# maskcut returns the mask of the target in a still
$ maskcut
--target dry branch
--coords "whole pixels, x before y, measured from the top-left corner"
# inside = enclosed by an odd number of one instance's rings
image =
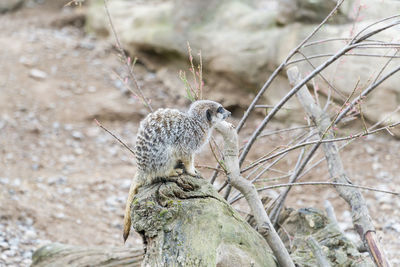
[[[294,264],[290,257],[288,252],[285,247],[271,223],[256,190],[255,186],[249,181],[241,177],[238,158],[239,154],[238,141],[238,136],[236,131],[232,124],[225,122],[223,122],[216,126],[216,130],[221,133],[224,139],[224,155],[225,165],[228,171],[228,180],[230,184],[242,193],[246,199],[252,211],[257,224],[257,230],[267,241],[278,261],[281,266],[290,266],[294,267]]]
[[[359,190],[355,188],[339,186],[335,186],[336,189],[341,197],[350,205],[354,227],[363,241],[368,247],[368,249],[377,266],[389,266],[389,264],[380,245],[376,236],[375,229],[372,222],[367,206],[363,197]],[[309,116],[317,126],[321,139],[326,137],[330,139],[334,137],[332,130],[326,130],[331,128],[332,123],[327,114],[323,112],[319,106],[318,107],[308,90],[306,85],[304,83],[301,88],[297,93],[298,98]],[[345,172],[338,150],[336,143],[324,143],[323,146],[328,166],[330,176],[333,181],[339,183],[351,183]],[[298,86],[299,82],[304,81],[301,77],[297,67],[292,67],[287,72],[289,81],[292,86]]]
[[[286,103],[290,98],[294,95],[309,81],[334,62],[343,56],[348,52],[365,45],[369,45],[371,43],[362,43],[368,38],[383,31],[400,24],[397,20],[396,22],[390,24],[379,28],[358,38],[354,38],[351,42],[346,45],[327,60],[316,68],[309,74],[291,89],[275,106],[268,114],[257,128],[253,133],[250,138],[243,150],[240,156],[239,160],[240,166],[244,162],[251,148],[265,127],[271,120],[275,115]],[[362,97],[364,96],[375,88],[381,83],[392,75],[396,72],[400,70],[400,66],[375,83],[363,92]],[[385,47],[385,43],[376,43],[377,46]],[[339,117],[335,121],[336,124],[344,115]],[[346,112],[350,109],[350,105],[346,110]],[[358,103],[353,101],[352,104]],[[344,111],[343,111],[340,115],[344,114]],[[365,30],[363,29],[361,32]]]
[[[132,69],[131,65],[131,61],[126,54],[119,39],[118,35],[116,31],[109,11],[107,3],[107,0],[103,0],[106,13],[107,17],[109,21],[111,30],[114,36],[116,43],[116,47],[120,54],[123,60],[126,65],[129,76],[133,82],[136,88],[137,92],[136,92],[129,87],[127,87],[133,95],[138,96],[141,100],[146,108],[151,112],[153,112],[152,106],[150,105],[150,101],[146,98],[140,86]]]
[[[301,41],[299,45],[292,50],[281,64],[277,67],[264,84],[255,97],[245,112],[239,123],[237,127],[237,132],[241,132],[240,131],[249,117],[251,113],[254,109],[256,105],[263,95],[279,74],[285,67],[287,63],[313,36],[317,33],[336,12],[345,0],[338,0],[337,4],[327,16],[307,37]],[[247,154],[246,149],[249,150],[252,144],[250,139],[250,146],[246,145],[245,150],[241,157],[240,162],[240,166]],[[212,183],[215,181],[218,172],[214,172],[211,179]],[[256,137],[258,136],[265,126],[266,124],[259,129],[259,132],[256,131]],[[231,188],[229,185],[225,196],[229,196]],[[274,112],[272,116],[276,115],[274,114],[283,106],[281,106],[276,109],[276,107],[274,108]],[[283,102],[284,104],[288,99]]]
[[[307,245],[309,246],[313,253],[317,261],[318,266],[321,267],[330,267],[331,265],[329,261],[325,255],[321,247],[315,239],[311,236],[307,238]]]

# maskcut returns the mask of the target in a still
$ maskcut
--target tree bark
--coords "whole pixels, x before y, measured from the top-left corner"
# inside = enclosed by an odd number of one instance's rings
[[[67,245],[56,243],[54,243],[40,248],[33,254],[31,267],[82,266],[99,266],[108,267],[125,266],[140,267],[142,261],[144,252],[142,248],[135,248],[131,249],[122,247],[118,248],[101,247],[89,248]]]
[[[250,226],[214,189],[206,180],[186,175],[182,175],[165,181],[141,188],[132,203],[132,225],[135,230],[142,234],[147,245],[147,250],[142,266],[273,266],[277,266],[272,253],[265,239]]]

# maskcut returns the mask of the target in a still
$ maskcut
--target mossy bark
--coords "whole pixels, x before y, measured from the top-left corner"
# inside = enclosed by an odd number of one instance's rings
[[[140,267],[143,257],[143,249],[130,249],[122,247],[120,248],[99,247],[93,248],[88,248],[54,243],[40,248],[33,254],[31,267],[48,267],[71,266],[101,266],[105,267],[118,266],[125,266]]]
[[[206,180],[190,176],[184,175],[175,179],[154,184],[140,189],[132,204],[132,226],[142,234],[147,244],[147,251],[143,262],[143,266],[276,266],[275,260],[265,240],[222,198]]]

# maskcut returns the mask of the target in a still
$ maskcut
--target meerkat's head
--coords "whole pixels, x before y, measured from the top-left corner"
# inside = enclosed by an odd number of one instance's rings
[[[200,120],[208,123],[211,127],[220,122],[224,120],[231,115],[231,112],[230,112],[225,109],[224,109],[222,105],[216,102],[208,100],[199,100],[192,103],[189,109],[188,114],[192,117],[196,118]]]

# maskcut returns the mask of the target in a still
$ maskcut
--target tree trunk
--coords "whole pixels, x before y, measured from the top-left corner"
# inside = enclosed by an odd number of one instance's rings
[[[142,266],[272,266],[276,266],[273,255],[264,238],[259,234],[222,198],[206,180],[186,175],[182,175],[172,181],[170,177],[163,183],[157,183],[140,189],[132,204],[132,225],[138,232],[142,234],[147,245],[147,251]]]
[[[143,257],[143,249],[131,249],[122,247],[120,248],[98,247],[94,248],[89,248],[66,245],[55,243],[40,248],[33,255],[32,259],[33,261],[31,267],[42,267],[75,266],[99,266],[108,267],[125,266],[140,267]]]

